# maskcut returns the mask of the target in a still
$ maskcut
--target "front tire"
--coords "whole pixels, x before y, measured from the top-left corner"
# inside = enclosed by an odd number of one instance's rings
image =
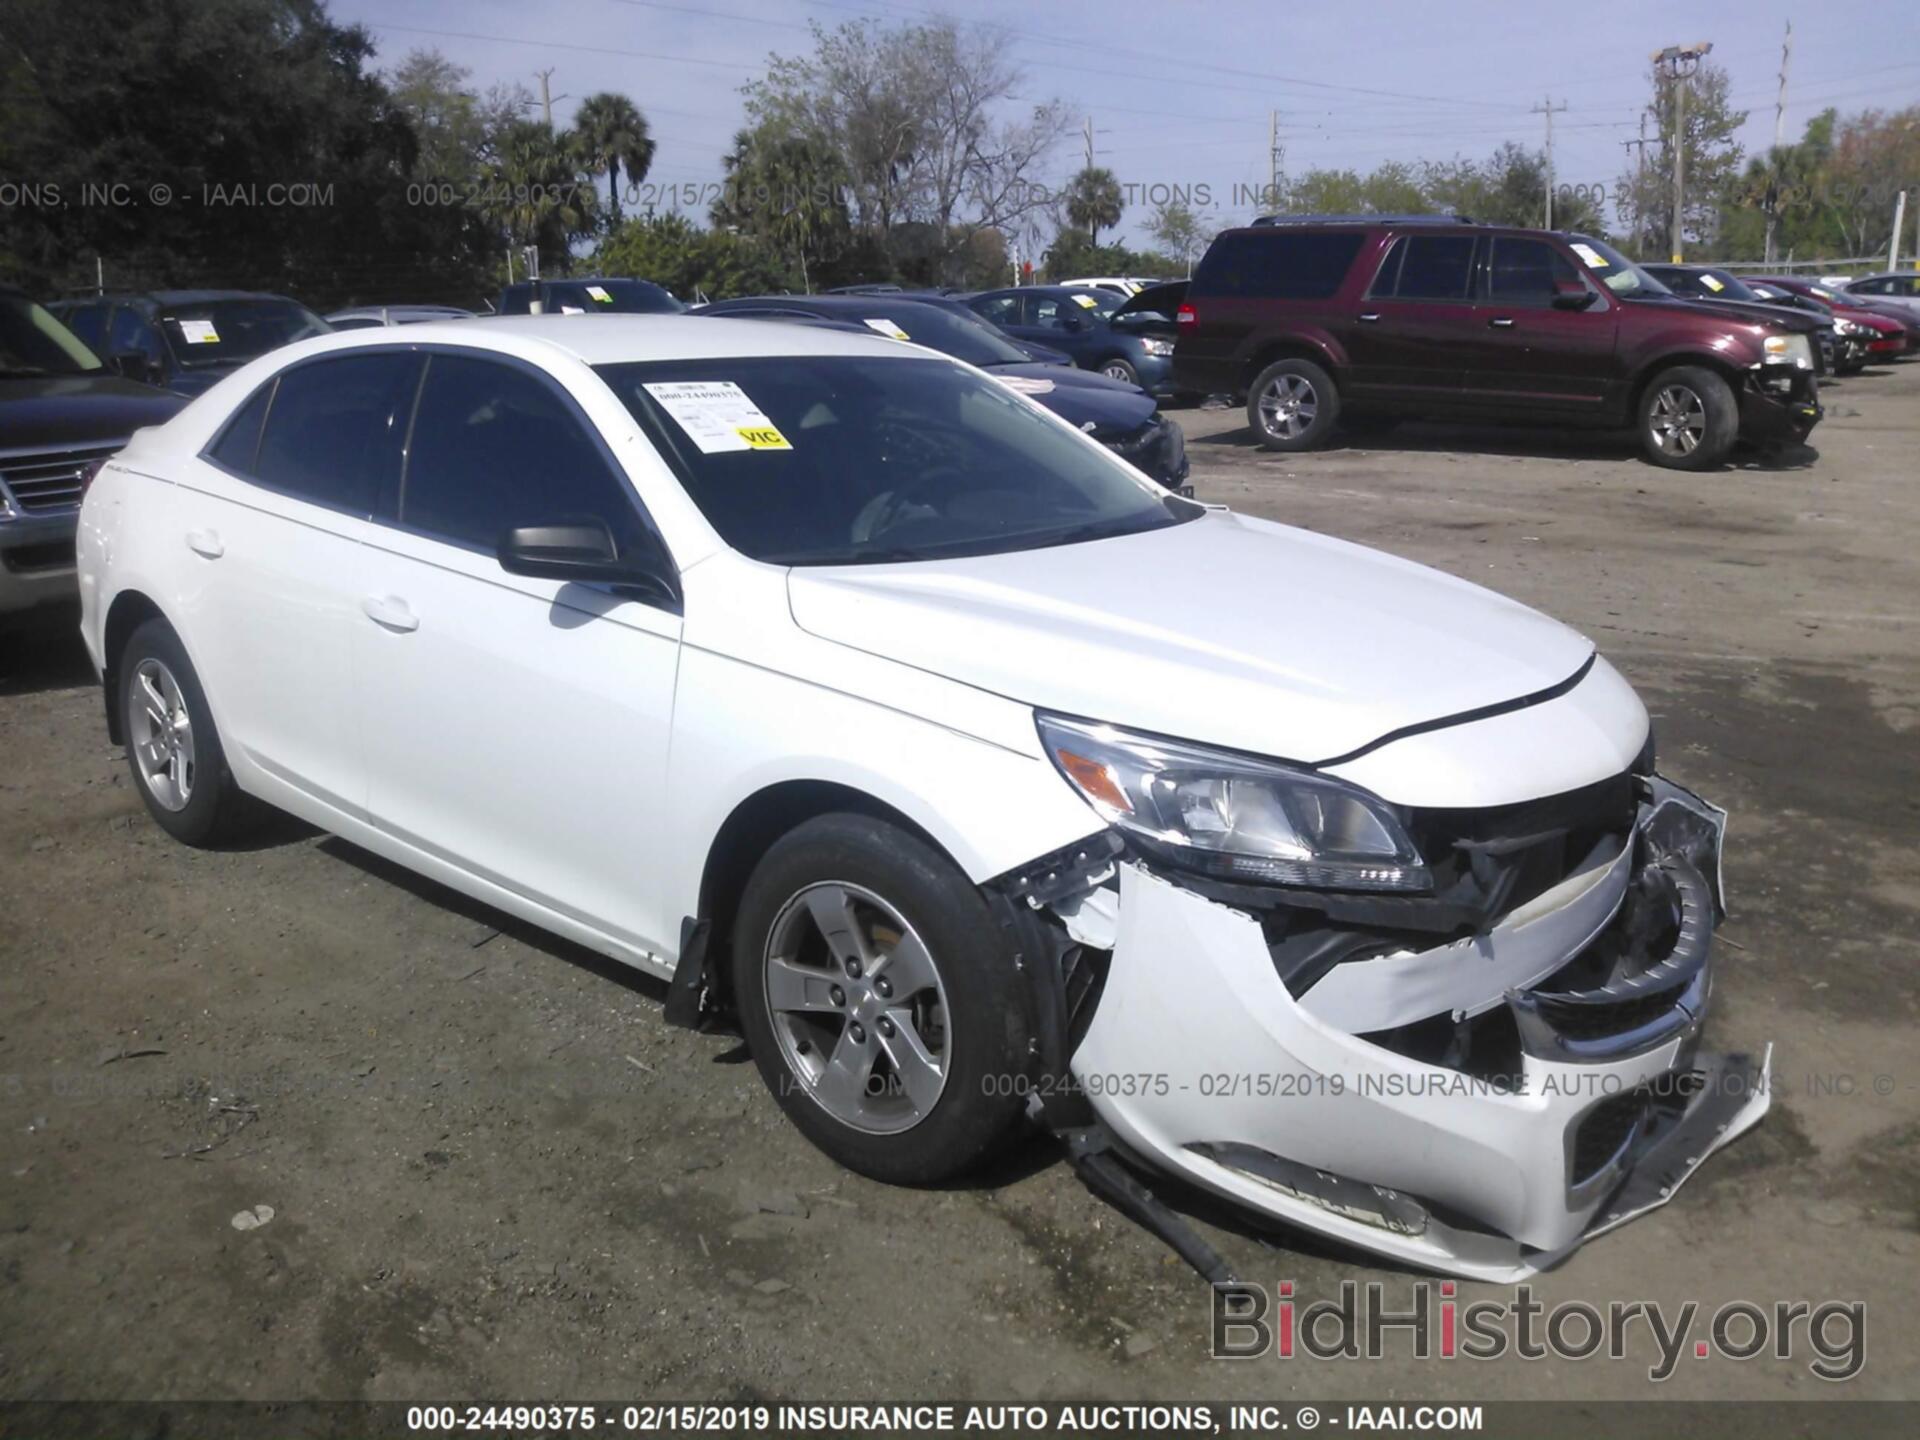
[[[734,924],[732,984],[742,1026],[762,1078],[785,1113],[815,1145],[846,1167],[888,1183],[928,1185],[972,1167],[1004,1138],[1021,1110],[1021,1078],[1028,1072],[1031,1027],[1024,989],[985,899],[958,868],[917,836],[878,818],[835,813],[805,822],[773,845],[749,879]]]
[[[1138,386],[1140,382],[1137,370],[1129,361],[1119,357],[1112,357],[1100,363],[1099,372],[1106,377],[1126,384]]]
[[[1324,369],[1305,359],[1284,359],[1264,368],[1248,392],[1247,419],[1261,445],[1270,451],[1293,452],[1317,448],[1327,442],[1339,421],[1340,397],[1333,381]]]
[[[1638,417],[1641,440],[1649,459],[1658,466],[1690,471],[1715,469],[1727,458],[1739,434],[1738,404],[1727,381],[1715,372],[1699,366],[1677,366],[1656,374],[1643,393]]]
[[[177,635],[165,621],[155,617],[140,625],[129,639],[118,662],[121,715],[128,759],[135,786],[153,819],[172,837],[194,847],[209,847],[240,832],[257,812],[235,783],[201,683]]]

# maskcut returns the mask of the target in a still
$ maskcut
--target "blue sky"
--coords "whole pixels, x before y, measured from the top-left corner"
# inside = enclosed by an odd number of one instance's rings
[[[832,25],[863,16],[898,22],[944,13],[1006,26],[1026,99],[1060,98],[1077,118],[1092,116],[1097,158],[1144,198],[1160,187],[1207,188],[1217,220],[1244,218],[1267,175],[1269,111],[1279,109],[1286,170],[1484,155],[1507,139],[1539,144],[1544,121],[1530,110],[1548,98],[1569,108],[1555,115],[1557,177],[1563,182],[1613,184],[1639,131],[1648,52],[1666,44],[1710,40],[1749,119],[1742,138],[1750,152],[1770,144],[1785,21],[1795,20],[1786,123],[1789,139],[1820,109],[1896,108],[1920,102],[1920,6],[1907,1],[1806,5],[1784,0],[1504,4],[1393,0],[1315,7],[1260,0],[1062,0],[941,5],[903,0],[331,0],[334,14],[373,30],[386,66],[416,47],[436,48],[472,71],[476,85],[518,80],[538,89],[534,72],[551,67],[557,121],[569,118],[578,97],[604,88],[628,93],[649,116],[659,149],[651,181],[699,188],[720,179],[720,158],[742,117],[738,86],[761,71],[767,52],[806,49],[808,21]],[[1076,131],[1062,143],[1042,181],[1059,182],[1084,162],[1084,141]],[[1143,198],[1121,227],[1136,240],[1148,207]]]

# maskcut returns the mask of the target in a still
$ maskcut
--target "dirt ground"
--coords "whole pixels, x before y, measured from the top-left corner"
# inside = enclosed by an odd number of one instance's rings
[[[1736,1048],[1775,1043],[1774,1111],[1666,1207],[1591,1245],[1536,1283],[1541,1300],[1864,1300],[1869,1361],[1850,1384],[1826,1385],[1796,1359],[1693,1360],[1656,1387],[1644,1336],[1624,1362],[1424,1361],[1210,1361],[1207,1287],[1155,1242],[1091,1198],[1045,1143],[1033,1142],[978,1182],[939,1191],[892,1190],[837,1170],[784,1123],[733,1039],[666,1028],[661,987],[290,822],[229,853],[198,853],[169,842],[144,815],[106,731],[82,650],[64,626],[0,641],[0,1398],[883,1399],[941,1396],[1496,1398],[1676,1396],[1784,1399],[1920,1397],[1920,1069],[1915,1062],[1920,860],[1920,363],[1832,384],[1814,445],[1703,477],[1650,469],[1625,439],[1408,427],[1382,441],[1292,458],[1253,449],[1238,412],[1184,410],[1201,497],[1394,551],[1517,596],[1591,633],[1657,712],[1664,770],[1731,809],[1730,898],[1709,1041]],[[1404,1300],[1415,1277],[1285,1234],[1225,1228],[1209,1210],[1199,1223],[1244,1277],[1312,1299],[1355,1277]],[[1307,595],[1274,625],[1335,622]],[[232,1218],[260,1205],[273,1218],[244,1232]],[[1505,1292],[1464,1284],[1462,1302]]]

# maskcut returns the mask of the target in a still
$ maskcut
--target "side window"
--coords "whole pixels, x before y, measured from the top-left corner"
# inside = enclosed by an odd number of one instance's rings
[[[1196,272],[1189,292],[1196,295],[1241,296],[1276,299],[1317,300],[1330,298],[1341,288],[1366,236],[1357,231],[1293,231],[1285,227],[1265,227],[1258,229],[1224,234],[1214,241]]]
[[[248,478],[255,477],[260,437],[277,382],[269,381],[257,389],[233,416],[220,436],[207,450],[207,457],[228,470]]]
[[[430,359],[414,423],[400,503],[400,522],[413,529],[492,553],[507,529],[590,518],[605,520],[623,554],[645,534],[632,497],[578,417],[547,382],[521,369],[492,359],[436,354]]]
[[[1400,271],[1395,297],[1401,299],[1447,301],[1468,299],[1475,242],[1475,237],[1468,235],[1415,235],[1404,238],[1406,254]]]
[[[1387,251],[1368,292],[1369,298],[1393,298],[1396,294],[1399,276],[1404,261],[1407,245],[1404,237],[1394,239]]]
[[[1021,323],[1018,314],[1020,297],[1016,295],[1000,295],[981,300],[975,307],[976,312],[991,323],[1001,326],[1006,326]]]
[[[1494,237],[1488,274],[1488,298],[1492,304],[1543,307],[1552,305],[1558,284],[1567,283],[1584,288],[1584,282],[1572,263],[1551,243],[1543,240],[1508,237]],[[1688,276],[1697,286],[1697,277]]]
[[[97,305],[83,305],[62,313],[60,317],[73,334],[97,354],[105,358],[108,353],[105,343],[105,308]]]
[[[165,356],[159,334],[140,312],[132,307],[123,305],[114,309],[108,339],[108,350],[114,354],[133,352],[141,353],[154,363],[164,363]]]
[[[1852,293],[1872,295],[1883,295],[1892,293],[1893,284],[1891,280],[1883,279],[1857,282],[1847,287]]]
[[[418,358],[405,352],[376,352],[319,360],[281,373],[262,435],[253,474],[260,482],[313,503],[368,517],[395,484],[418,371]]]
[[[1910,298],[1920,298],[1920,276],[1908,275],[1889,280],[1887,293]]]
[[[1031,318],[1029,323],[1035,326],[1056,330],[1064,330],[1065,326],[1061,314],[1062,302],[1053,297],[1036,297],[1031,300]]]

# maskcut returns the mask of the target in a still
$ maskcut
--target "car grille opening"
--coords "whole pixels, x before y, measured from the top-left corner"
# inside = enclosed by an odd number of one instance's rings
[[[20,513],[31,516],[63,513],[78,509],[82,496],[82,475],[87,466],[116,454],[124,442],[58,452],[0,458],[0,480]]]
[[[1576,1126],[1569,1162],[1570,1184],[1579,1185],[1593,1178],[1636,1136],[1651,1105],[1650,1096],[1641,1089],[1607,1098],[1589,1110]]]

